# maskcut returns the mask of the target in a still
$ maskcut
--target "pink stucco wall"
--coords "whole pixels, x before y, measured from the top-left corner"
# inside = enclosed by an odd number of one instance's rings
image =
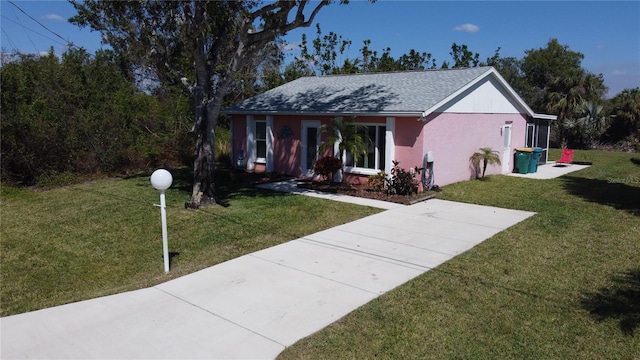
[[[411,117],[407,118],[396,118],[395,129],[395,153],[394,160],[398,161],[400,167],[405,169],[412,168],[416,166],[421,167],[424,153],[423,148],[423,138],[424,134],[422,130],[424,126],[423,122],[417,121],[417,117]]]
[[[434,151],[434,165],[435,183],[441,186],[455,182],[468,180],[474,177],[469,160],[470,156],[481,148],[489,147],[497,151],[502,158],[503,150],[503,135],[502,131],[504,123],[511,122],[511,144],[509,152],[509,171],[513,170],[513,149],[525,145],[526,118],[520,114],[463,114],[441,113],[431,115],[424,124],[423,133],[423,148],[425,153],[429,151]],[[487,174],[502,174],[502,166],[492,165],[487,168]]]
[[[231,122],[231,137],[232,135],[231,144],[231,151],[232,161],[234,165],[241,150],[244,151],[245,159],[247,158],[246,149],[246,116],[242,115],[233,115]]]
[[[422,166],[423,157],[427,151],[433,151],[435,159],[434,164],[435,183],[441,186],[460,181],[469,180],[473,175],[468,158],[481,147],[489,147],[499,152],[502,157],[503,141],[502,127],[507,121],[512,123],[509,172],[513,167],[513,149],[525,145],[526,119],[522,114],[468,114],[440,113],[430,115],[426,122],[417,121],[416,117],[395,118],[395,160],[399,162],[401,167],[406,169],[416,166]],[[273,116],[273,127],[274,172],[297,176],[301,174],[301,120],[319,120],[323,124],[328,124],[331,117],[311,116]],[[235,157],[240,149],[246,150],[246,116],[233,116],[233,138],[232,142]],[[358,117],[355,121],[365,123],[386,123],[386,117]],[[494,165],[487,168],[487,174],[501,174],[502,166]],[[289,136],[279,136],[286,127],[292,130]]]

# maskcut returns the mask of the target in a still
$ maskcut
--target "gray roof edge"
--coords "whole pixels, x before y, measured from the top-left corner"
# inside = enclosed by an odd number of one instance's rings
[[[293,116],[297,115],[312,116],[370,116],[401,117],[406,117],[415,116],[420,117],[423,113],[423,111],[417,110],[402,112],[392,111],[394,112],[321,112],[299,111],[294,112],[278,111],[232,111],[220,112],[225,115],[260,115],[269,116],[278,115]]]

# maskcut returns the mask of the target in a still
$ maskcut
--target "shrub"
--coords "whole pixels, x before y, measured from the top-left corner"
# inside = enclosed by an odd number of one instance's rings
[[[332,181],[334,173],[342,169],[342,161],[339,159],[332,156],[326,156],[317,160],[314,164],[314,169],[313,167],[315,173],[321,175],[328,181]]]
[[[399,162],[397,161],[393,161],[394,166],[391,170],[391,178],[386,180],[386,191],[388,195],[409,195],[418,192],[418,181],[415,176],[423,170],[422,168],[414,167],[413,172],[404,170],[398,166]]]
[[[371,190],[376,191],[376,192],[383,191],[385,187],[385,183],[387,178],[387,174],[382,171],[378,173],[379,174],[369,176],[368,181],[367,179],[367,184]]]

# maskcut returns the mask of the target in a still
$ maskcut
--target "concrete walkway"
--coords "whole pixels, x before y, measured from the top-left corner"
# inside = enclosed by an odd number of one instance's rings
[[[572,172],[578,171],[589,167],[591,165],[581,165],[577,164],[563,165],[556,165],[555,162],[550,162],[538,166],[537,171],[538,172],[525,174],[513,173],[506,174],[509,176],[545,180],[552,179],[568,174]]]
[[[535,213],[445,201],[435,199],[409,206],[392,204],[393,209],[229,261],[154,287],[7,317],[0,319],[1,358],[92,359],[139,359],[143,358],[188,359],[229,359],[236,358],[271,359],[297,341],[323,328],[380,295],[441,264],[503,230],[529,217]],[[338,196],[335,200],[349,200]]]

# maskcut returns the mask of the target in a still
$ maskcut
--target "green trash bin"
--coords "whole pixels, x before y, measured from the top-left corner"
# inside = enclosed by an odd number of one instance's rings
[[[531,157],[529,165],[529,173],[536,173],[538,168],[538,164],[540,160],[542,153],[544,149],[539,147],[535,147],[534,146],[532,154],[531,152]]]
[[[525,174],[529,173],[529,167],[531,159],[531,155],[534,149],[528,148],[516,148],[516,164],[517,172],[521,174]]]

